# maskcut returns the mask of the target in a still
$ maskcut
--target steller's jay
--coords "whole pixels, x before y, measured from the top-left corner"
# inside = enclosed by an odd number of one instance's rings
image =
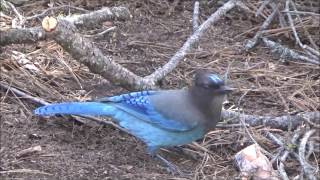
[[[90,102],[67,102],[49,105],[38,108],[34,110],[35,115],[45,116],[58,114],[63,115],[77,115],[108,116],[113,118],[119,125],[127,130],[132,134],[146,143],[149,153],[159,158],[163,161],[171,168],[175,169],[169,162],[157,154],[158,148],[187,144],[203,137],[206,133],[214,128],[220,119],[222,107],[225,95],[232,90],[225,85],[223,80],[216,75],[208,72],[201,71],[196,73],[193,85],[188,89],[170,90],[148,91],[134,92],[111,97],[107,97]]]

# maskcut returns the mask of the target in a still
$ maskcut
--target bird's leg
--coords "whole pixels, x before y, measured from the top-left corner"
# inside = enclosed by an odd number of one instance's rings
[[[183,175],[183,174],[178,167],[169,161],[165,159],[165,158],[158,154],[154,154],[156,155],[153,157],[155,157],[161,161],[165,164],[166,167],[167,165],[167,169],[170,173],[175,174]]]
[[[148,149],[147,149],[149,154],[153,157],[158,159],[158,160],[162,161],[167,168],[167,169],[170,173],[175,174],[183,175],[183,174],[178,167],[169,161],[165,159],[165,158],[158,154],[159,147],[148,147]]]
[[[172,146],[174,147],[170,147],[169,150],[175,151],[176,153],[183,154],[193,159],[193,160],[197,160],[199,159],[196,154],[193,153],[188,151],[189,150],[184,149],[184,147],[180,146]]]

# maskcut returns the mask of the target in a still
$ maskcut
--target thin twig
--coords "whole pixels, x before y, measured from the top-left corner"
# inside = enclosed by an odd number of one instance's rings
[[[280,44],[273,41],[267,38],[262,38],[263,41],[265,45],[269,47],[272,51],[273,52],[275,52],[279,54],[283,57],[287,57],[294,60],[302,60],[310,63],[319,65],[320,63],[320,61],[313,59],[310,58],[306,56],[302,55],[299,53]]]
[[[281,14],[278,8],[276,3],[275,2],[271,2],[270,5],[274,11],[275,10],[276,10],[279,18],[279,22],[281,27],[283,28],[287,26],[286,20],[285,19],[282,13]],[[286,33],[286,36],[288,36],[288,33]]]
[[[311,121],[310,118],[311,117],[305,117],[302,115],[303,120],[304,120],[309,124],[315,128],[320,129],[320,121],[319,124]]]
[[[25,20],[26,19],[22,16],[11,2],[6,2],[17,16],[19,20],[19,22],[15,23],[16,19],[11,20],[13,21],[12,24],[13,28],[20,27],[24,24]]]
[[[69,5],[61,5],[63,6],[53,7],[49,8],[42,12],[43,13],[33,15],[33,16],[26,17],[26,20],[31,20],[36,18],[40,18],[45,16],[49,14],[50,11],[54,11],[64,9],[74,9],[79,11],[86,12],[86,13],[89,12],[89,11],[82,8],[76,7]]]
[[[315,16],[320,16],[320,14],[312,12],[300,11],[292,11],[288,10],[290,11],[286,10],[280,11],[283,13],[297,14],[301,14]]]
[[[145,77],[148,80],[152,80],[150,81],[156,82],[163,78],[164,77],[173,70],[174,70],[179,63],[192,48],[199,40],[212,24],[216,23],[218,20],[230,10],[234,8],[236,5],[237,0],[230,0],[221,7],[214,13],[203,23],[199,26],[199,27],[187,40],[174,56],[162,67],[158,69],[150,75]]]
[[[279,8],[275,8],[273,11],[263,23],[256,34],[252,39],[248,40],[246,44],[245,43],[245,48],[247,51],[253,48],[258,42],[262,34],[263,30],[267,29],[271,23],[277,13],[277,9]]]
[[[278,170],[280,174],[282,179],[285,180],[289,180],[289,178],[286,172],[284,167],[284,163],[282,162],[285,162],[289,154],[288,150],[287,152],[286,150],[280,158],[279,164],[278,166],[279,170]]]
[[[99,33],[91,35],[84,35],[84,37],[89,37],[90,38],[91,37],[96,38],[100,38],[105,35],[105,34],[110,32],[116,30],[116,26],[112,26],[114,27],[111,27]]]
[[[311,44],[315,50],[313,50],[319,53],[314,53],[315,54],[318,56],[320,56],[319,54],[320,52],[319,52],[319,48],[318,46],[311,37],[311,36],[307,29],[303,26],[302,26],[305,32],[305,33],[307,36]],[[290,1],[292,8],[293,6],[294,11],[298,11],[296,6],[294,2],[291,0]],[[297,17],[300,23],[303,24],[302,20],[299,14],[297,14]],[[318,51],[316,51],[317,49]]]
[[[5,174],[20,173],[35,174],[39,174],[43,175],[52,176],[53,174],[48,173],[37,170],[27,169],[13,169],[15,170],[0,171],[0,174]]]
[[[262,3],[256,12],[255,15],[257,17],[261,14],[263,10],[266,6],[267,5],[269,4],[271,0],[266,0],[262,1]]]
[[[297,44],[303,49],[308,51],[306,52],[310,52],[313,53],[317,56],[320,56],[320,53],[315,50],[312,48],[302,43],[299,37],[295,27],[294,24],[292,17],[290,13],[287,13],[287,15],[289,22],[291,28]],[[287,11],[291,10],[289,9],[289,5],[291,0],[287,0],[286,2],[285,9]]]
[[[3,89],[9,90],[18,95],[24,98],[32,100],[32,101],[37,103],[40,104],[44,105],[48,105],[51,103],[49,103],[44,100],[40,98],[34,97],[25,93],[24,92],[17,89],[13,87],[6,84],[0,83],[0,87],[5,88]]]
[[[277,137],[270,132],[266,132],[266,134],[267,138],[281,147],[279,152],[277,156],[274,157],[278,159],[273,159],[275,160],[279,160],[279,162],[277,164],[279,173],[283,180],[289,180],[289,178],[285,170],[284,162],[285,162],[289,154],[289,151],[285,149],[286,149],[284,144],[282,140]],[[281,157],[281,154],[283,150],[284,150],[285,150]],[[280,157],[279,159],[279,155]]]
[[[199,13],[200,15],[199,10],[199,1],[195,1],[194,6],[193,16],[192,20],[193,28],[193,32],[194,32],[198,29],[199,25]]]
[[[317,130],[313,129],[305,133],[305,134],[301,140],[299,148],[299,161],[303,169],[303,171],[306,175],[308,179],[312,180],[316,180],[316,177],[312,174],[315,172],[311,172],[316,168],[312,167],[309,163],[308,164],[305,158],[306,152],[305,154],[306,147],[306,143],[307,145],[308,140],[316,131]]]

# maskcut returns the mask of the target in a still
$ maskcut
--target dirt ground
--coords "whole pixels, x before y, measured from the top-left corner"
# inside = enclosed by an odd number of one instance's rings
[[[88,125],[79,123],[68,117],[57,117],[43,118],[35,117],[31,111],[40,105],[26,99],[20,98],[9,91],[1,89],[1,126],[0,171],[10,172],[0,174],[3,179],[235,179],[240,175],[233,164],[234,154],[243,148],[252,143],[242,128],[227,129],[218,128],[197,143],[211,151],[207,153],[193,145],[184,145],[185,154],[169,150],[162,150],[161,154],[185,172],[185,176],[173,175],[167,172],[160,162],[146,154],[145,146],[137,139],[111,126]],[[226,108],[238,107],[244,112],[250,114],[275,116],[310,111],[319,111],[319,67],[301,62],[282,62],[267,48],[260,45],[250,53],[242,51],[244,41],[253,35],[254,31],[240,34],[261,25],[261,21],[235,9],[209,30],[192,53],[188,54],[185,60],[161,82],[161,88],[180,88],[190,85],[194,71],[198,69],[207,69],[222,75],[228,71],[229,84],[238,89],[227,98]],[[73,6],[85,8],[91,11],[102,7],[123,6],[128,7],[134,17],[130,21],[111,23],[119,29],[105,37],[95,40],[97,45],[117,62],[139,75],[147,75],[165,63],[182,45],[192,32],[192,20],[193,3],[188,1],[163,1],[157,0],[133,1],[91,1],[79,0],[72,3]],[[33,96],[41,98],[49,102],[80,101],[118,94],[127,91],[90,72],[86,67],[70,57],[64,50],[53,41],[43,41],[33,44],[1,46],[0,62],[1,72],[1,82],[5,82]],[[257,141],[270,152],[275,152],[277,147],[261,135],[266,128],[287,138],[291,133],[262,127],[249,128]],[[27,17],[33,13],[39,13],[48,8],[48,1],[29,1],[18,8]],[[42,70],[37,73],[33,73],[12,59],[13,50],[23,53]],[[206,6],[202,4],[200,9],[202,21],[218,8],[218,5]],[[41,146],[41,152],[20,156],[21,151],[36,146]],[[296,173],[298,165],[290,162],[287,167],[289,175]],[[63,1],[50,1],[56,6],[69,3]],[[82,34],[91,34],[93,30],[82,30]],[[35,26],[39,25],[40,20],[29,23]],[[290,40],[282,38],[283,42],[288,41],[291,46]],[[104,24],[104,27],[110,26],[110,22]]]

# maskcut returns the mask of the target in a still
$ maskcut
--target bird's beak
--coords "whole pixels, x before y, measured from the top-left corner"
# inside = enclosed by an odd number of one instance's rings
[[[230,93],[235,89],[227,86],[223,86],[220,90],[221,92],[226,94]]]

